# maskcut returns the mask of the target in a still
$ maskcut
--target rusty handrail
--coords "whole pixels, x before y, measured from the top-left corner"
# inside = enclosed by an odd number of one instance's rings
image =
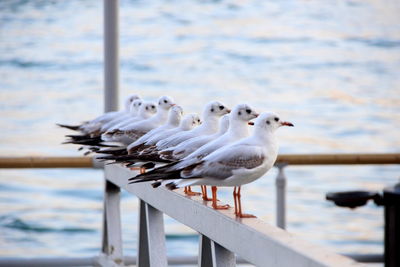
[[[291,165],[333,165],[366,164],[400,164],[400,153],[376,153],[372,154],[285,154],[279,155],[276,163],[285,163]]]
[[[95,167],[92,157],[49,157],[31,156],[29,157],[0,157],[0,168],[91,168]]]
[[[373,154],[283,154],[279,155],[276,163],[278,164],[282,163],[290,165],[328,165],[373,164],[400,164],[400,153],[375,153]],[[87,168],[98,167],[92,157],[85,157],[81,156],[73,157],[56,157],[50,156],[46,157],[36,156],[31,156],[29,157],[0,157],[0,168]]]

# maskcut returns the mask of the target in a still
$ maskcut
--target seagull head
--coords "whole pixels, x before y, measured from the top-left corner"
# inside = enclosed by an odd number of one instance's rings
[[[229,113],[231,111],[226,106],[221,103],[217,101],[214,101],[207,104],[204,111],[204,117],[211,116],[221,117],[222,116]]]
[[[219,127],[219,133],[222,134],[226,132],[228,130],[229,126],[229,120],[230,114],[225,114],[227,115],[222,116],[220,120]]]
[[[274,132],[277,129],[282,126],[289,126],[293,127],[294,125],[291,123],[286,121],[282,121],[279,116],[278,114],[271,112],[266,112],[259,115],[255,122],[255,125],[257,128],[261,128],[266,130],[270,132]]]
[[[177,104],[170,109],[168,116],[168,123],[173,125],[178,126],[180,122],[183,115],[183,108]]]
[[[189,115],[185,115],[181,122],[180,127],[183,130],[190,130],[197,126],[201,123],[200,117],[196,114],[187,114]]]
[[[140,97],[136,94],[131,94],[133,95],[129,95],[125,100],[124,105],[126,110],[129,111],[130,111],[130,107],[133,102],[134,101],[140,99]]]
[[[175,104],[174,100],[170,97],[166,96],[163,96],[159,98],[158,104],[159,108],[166,110],[170,109],[171,107],[175,105]]]
[[[133,101],[130,106],[130,109],[129,109],[132,114],[135,115],[139,112],[139,109],[143,102],[141,99],[137,99]]]
[[[236,106],[235,107],[231,113],[231,118],[233,119],[245,121],[247,122],[257,117],[258,117],[259,114],[252,109],[249,105],[245,104],[240,104]]]
[[[151,102],[145,102],[140,106],[139,113],[139,114],[143,116],[144,114],[144,117],[148,117],[156,113],[157,111],[157,107],[155,103]]]

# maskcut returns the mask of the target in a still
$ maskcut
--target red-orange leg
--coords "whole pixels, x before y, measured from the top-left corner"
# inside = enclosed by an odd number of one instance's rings
[[[240,190],[241,192],[241,188],[239,185],[237,192],[238,211],[239,212],[235,215],[238,217],[243,218],[256,218],[256,216],[249,214],[244,214],[242,213],[241,202],[241,197]]]
[[[229,205],[225,204],[227,205],[218,205],[217,202],[218,201],[217,198],[217,187],[215,186],[210,187],[212,188],[212,206],[213,208],[218,210],[219,209],[228,209],[229,207]]]
[[[191,186],[187,186],[185,187],[184,188],[184,193],[189,196],[194,196],[202,194],[198,192],[194,192],[191,190]]]
[[[209,198],[207,194],[207,187],[205,185],[201,185],[202,195],[203,200],[206,201],[212,201],[212,198]]]
[[[238,215],[237,198],[237,191],[236,193],[237,187],[234,187],[233,194],[234,201],[235,215]]]

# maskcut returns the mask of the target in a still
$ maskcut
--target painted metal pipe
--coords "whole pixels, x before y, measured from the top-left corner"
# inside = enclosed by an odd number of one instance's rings
[[[286,186],[287,180],[284,171],[285,164],[279,164],[278,167],[278,174],[275,181],[276,187],[276,226],[282,229],[286,229]]]
[[[119,78],[119,25],[118,21],[119,11],[119,0],[104,0],[104,111],[106,112],[113,111],[118,109],[118,100]]]

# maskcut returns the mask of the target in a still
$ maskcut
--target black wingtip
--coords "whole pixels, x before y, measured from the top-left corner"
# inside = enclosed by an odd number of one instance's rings
[[[81,125],[68,125],[57,123],[55,124],[60,127],[65,128],[76,131],[79,130],[80,126]]]
[[[155,188],[159,187],[162,183],[157,181],[158,182],[155,182],[151,184],[153,188]]]
[[[169,182],[171,183],[166,184],[166,186],[169,190],[173,190],[178,188],[176,184],[173,182]]]
[[[150,169],[150,168],[154,168],[155,167],[155,163],[153,162],[148,162],[140,166],[143,168]]]

